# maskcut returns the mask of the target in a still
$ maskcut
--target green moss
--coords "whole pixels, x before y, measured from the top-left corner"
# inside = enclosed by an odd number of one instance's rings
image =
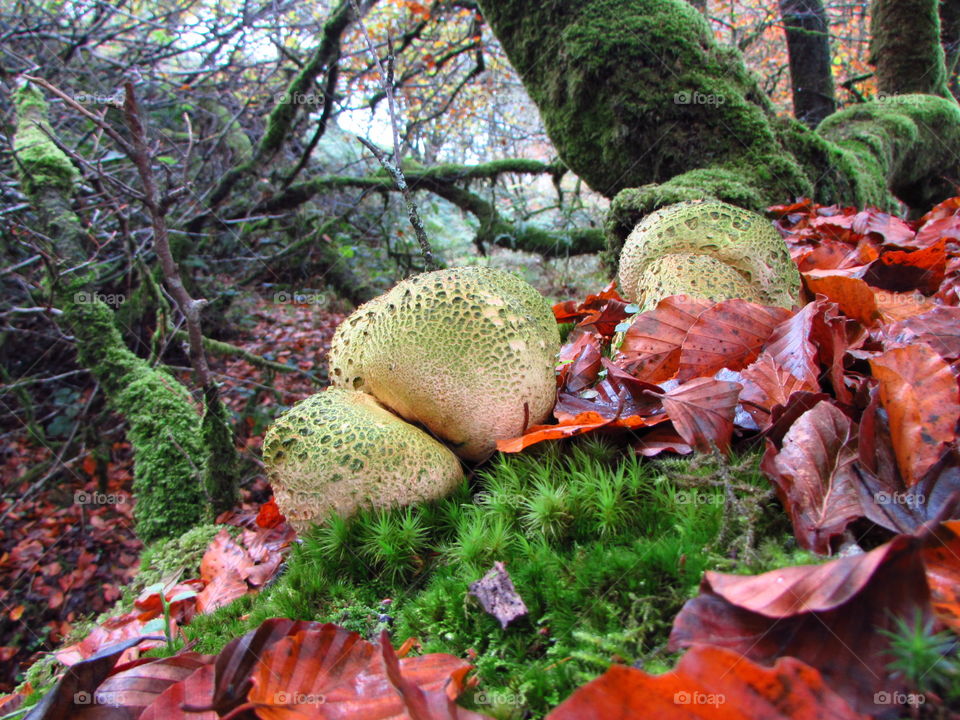
[[[663,650],[675,613],[694,592],[705,569],[757,572],[798,560],[791,552],[790,527],[783,513],[771,513],[763,501],[768,485],[757,470],[757,455],[721,467],[713,457],[657,462],[621,457],[605,443],[590,440],[569,445],[564,452],[557,445],[516,456],[500,456],[475,478],[472,490],[465,483],[450,498],[404,511],[359,513],[355,518],[316,528],[291,550],[285,574],[258,597],[193,622],[185,631],[202,652],[213,652],[230,639],[274,616],[338,622],[371,638],[390,625],[397,641],[416,635],[426,651],[473,657],[482,684],[467,704],[497,717],[541,717],[577,686],[602,673],[614,658],[661,670],[673,661]],[[468,584],[480,578],[495,560],[503,560],[530,612],[505,630],[467,595]],[[734,507],[723,502],[728,484],[739,501]],[[755,553],[752,538],[770,543]]]
[[[14,139],[14,150],[19,166],[21,180],[28,195],[33,195],[43,188],[49,187],[68,194],[77,178],[77,172],[70,160],[51,139],[48,133],[52,132],[47,121],[47,105],[39,90],[29,83],[17,88],[13,97],[17,115],[17,129]]]
[[[876,188],[871,189],[868,183],[880,177],[895,196],[913,208],[926,208],[953,193],[953,186],[943,178],[956,175],[959,162],[948,149],[960,145],[960,109],[955,102],[930,95],[902,95],[889,97],[843,110],[827,118],[817,129],[818,134],[836,146],[865,192],[877,192]]]
[[[547,130],[565,163],[597,191],[610,197],[625,188],[664,182],[702,166],[738,168],[748,176],[763,168],[772,170],[768,186],[800,193],[806,181],[800,168],[780,152],[770,122],[773,114],[754,77],[748,73],[738,52],[718,46],[704,18],[687,3],[679,0],[597,0],[573,5],[557,0],[531,4],[517,0],[482,2],[484,13],[541,112]],[[543,29],[548,27],[555,33],[545,42]]]
[[[204,455],[200,431],[200,418],[186,389],[167,372],[150,366],[128,349],[114,323],[112,311],[104,304],[91,298],[85,293],[78,293],[61,303],[65,318],[74,331],[80,362],[90,370],[104,389],[110,404],[128,423],[128,438],[134,451],[134,478],[135,514],[138,536],[146,542],[165,537],[175,537],[206,520],[209,512],[201,477]]]

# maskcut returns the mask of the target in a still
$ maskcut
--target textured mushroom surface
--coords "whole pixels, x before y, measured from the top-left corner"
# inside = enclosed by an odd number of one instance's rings
[[[789,308],[799,301],[800,276],[785,243],[770,221],[753,212],[720,201],[694,201],[669,206],[647,216],[635,227],[625,243],[619,262],[619,279],[621,294],[644,309],[651,309],[664,297],[674,294],[686,294],[714,301],[741,298],[764,304]]]
[[[298,403],[276,420],[266,433],[263,446],[263,456],[278,507],[298,533],[314,522],[323,522],[332,511],[348,517],[361,507],[386,508],[442,498],[454,490],[463,477],[460,461],[449,449],[422,430],[402,420],[385,409],[370,394],[331,387]]]
[[[529,426],[546,420],[555,402],[555,356],[560,344],[558,328],[549,304],[534,288],[508,272],[482,267],[463,267],[425,273],[403,281],[386,294],[361,307],[337,329],[329,355],[330,379],[334,386],[367,391],[400,416],[419,423],[450,444],[455,453],[468,460],[482,460],[494,451],[497,440],[519,435]]]

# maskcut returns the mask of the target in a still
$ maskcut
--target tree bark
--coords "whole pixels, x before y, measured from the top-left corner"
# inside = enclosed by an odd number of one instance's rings
[[[939,0],[874,0],[871,4],[871,63],[875,66],[879,93],[888,96],[921,93],[953,98],[948,89],[944,51],[941,41],[941,29],[939,11]]]
[[[815,127],[825,118],[836,110],[835,92],[831,66],[831,51],[825,11],[821,0],[780,0],[780,9],[786,32],[794,110],[794,116],[806,126]]]
[[[606,225],[611,252],[617,253],[624,237],[641,216],[665,205],[690,199],[715,198],[755,210],[802,195],[819,201],[893,208],[897,198],[918,209],[953,193],[945,178],[960,176],[960,163],[953,148],[960,147],[960,109],[954,101],[927,95],[905,95],[893,101],[867,103],[830,115],[815,132],[792,119],[777,118],[736,50],[719,47],[702,15],[682,0],[590,0],[577,4],[553,0],[533,4],[517,0],[480,0],[484,14],[541,113],[548,132],[565,164],[598,192],[614,197]],[[942,54],[927,53],[930,62],[940,58],[939,77],[943,77]],[[911,28],[911,22],[901,22],[897,29]],[[934,43],[939,48],[939,28]]]
[[[958,59],[960,59],[960,0],[943,0],[940,7],[941,35],[941,43],[945,56],[946,76],[949,88],[955,98],[960,97],[960,80],[958,80]]]

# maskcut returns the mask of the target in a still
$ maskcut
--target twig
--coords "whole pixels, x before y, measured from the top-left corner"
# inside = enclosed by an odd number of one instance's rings
[[[128,81],[124,84],[125,94],[123,107],[125,119],[132,139],[129,155],[136,166],[143,186],[143,202],[150,215],[154,236],[154,246],[164,274],[164,281],[186,321],[189,340],[189,357],[200,384],[206,389],[211,385],[210,371],[203,346],[199,315],[206,301],[192,298],[184,285],[170,248],[167,225],[164,215],[168,205],[168,200],[159,198],[154,175],[151,166],[151,156],[135,95],[133,83]]]
[[[388,69],[384,68],[363,20],[356,0],[351,0],[357,15],[358,23],[370,53],[373,57],[381,77],[381,82],[388,104],[393,141],[394,164],[389,163],[384,153],[371,142],[358,136],[358,140],[371,151],[383,167],[393,178],[405,201],[410,222],[422,252],[427,270],[437,270],[440,266],[435,258],[416,205],[413,200],[412,193],[401,170],[402,158],[396,107],[393,89],[393,65],[392,48],[388,60]]]

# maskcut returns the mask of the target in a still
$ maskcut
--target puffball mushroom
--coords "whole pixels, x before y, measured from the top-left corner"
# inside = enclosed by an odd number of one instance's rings
[[[720,201],[709,200],[686,202],[668,206],[643,218],[627,238],[619,259],[619,281],[621,294],[645,310],[652,309],[662,298],[676,294],[686,294],[714,301],[739,298],[763,304],[789,308],[798,302],[800,291],[800,275],[785,243],[770,221],[760,215]]]
[[[559,331],[550,306],[532,286],[508,272],[484,267],[459,267],[420,274],[398,284],[391,291],[362,306],[336,330],[329,356],[330,378],[333,386],[366,391],[399,416],[423,426],[447,443],[459,457],[474,461],[486,459],[495,449],[497,440],[518,436],[529,426],[545,421],[555,402],[555,357],[560,345]]]
[[[298,533],[306,530],[311,523],[322,523],[332,512],[348,517],[361,507],[386,508],[439,499],[453,491],[464,477],[460,462],[450,450],[422,430],[402,420],[385,409],[370,395],[358,391],[329,388],[298,403],[278,418],[268,430],[264,438],[263,456],[278,507]]]

